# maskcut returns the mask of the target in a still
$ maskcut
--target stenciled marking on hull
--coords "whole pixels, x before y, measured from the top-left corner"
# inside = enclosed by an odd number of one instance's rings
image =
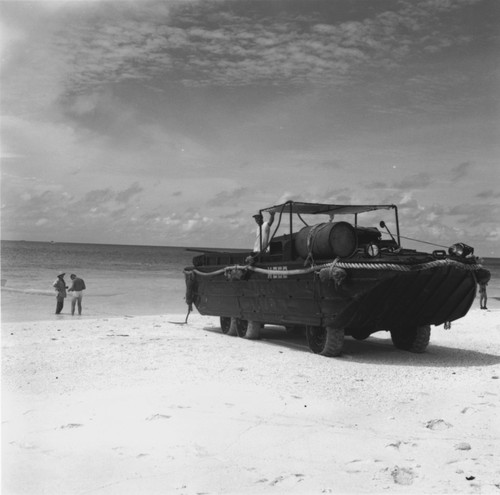
[[[268,269],[272,272],[277,272],[275,273],[268,273],[268,279],[279,279],[288,278],[288,267],[286,266],[277,266],[273,267],[268,267]]]

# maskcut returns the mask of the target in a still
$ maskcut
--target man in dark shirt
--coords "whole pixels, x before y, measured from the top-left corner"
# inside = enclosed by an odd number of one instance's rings
[[[57,300],[55,313],[60,314],[63,308],[64,303],[64,299],[66,296],[66,291],[67,287],[64,278],[65,272],[60,272],[57,277],[53,284],[56,292],[56,300]]]
[[[78,314],[81,315],[82,311],[82,304],[83,292],[86,288],[84,280],[78,277],[74,274],[71,274],[70,277],[72,281],[72,284],[68,291],[71,292],[72,297],[71,306],[71,311],[73,316],[75,312],[75,306],[78,305]]]

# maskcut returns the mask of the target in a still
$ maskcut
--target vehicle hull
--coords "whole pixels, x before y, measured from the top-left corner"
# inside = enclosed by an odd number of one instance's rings
[[[361,333],[366,336],[377,331],[411,326],[438,325],[461,318],[468,312],[475,298],[477,285],[473,271],[456,264],[445,264],[424,269],[411,269],[401,270],[401,265],[379,268],[380,263],[357,265],[344,264],[345,277],[340,281],[332,277],[322,276],[321,270],[296,275],[291,273],[299,270],[304,266],[297,263],[279,264],[267,263],[253,266],[267,273],[250,270],[240,277],[233,277],[226,272],[212,275],[221,266],[209,266],[197,267],[191,297],[200,314],[207,315],[232,317],[250,321],[288,326],[302,325],[343,328],[347,334]]]

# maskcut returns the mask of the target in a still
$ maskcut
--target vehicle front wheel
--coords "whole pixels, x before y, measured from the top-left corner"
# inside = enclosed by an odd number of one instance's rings
[[[236,327],[237,335],[242,338],[246,336],[248,325],[248,321],[246,320],[241,319],[237,318],[236,321]]]
[[[393,344],[396,348],[415,353],[421,353],[425,352],[430,340],[431,329],[430,325],[425,325],[423,326],[414,326],[402,329],[394,329],[390,331]]]
[[[221,330],[223,334],[227,334],[229,332],[231,323],[231,318],[229,317],[220,316],[220,322]]]
[[[329,357],[339,356],[342,352],[344,340],[344,329],[342,329],[331,327],[307,326],[306,329],[306,334],[309,347],[313,353]]]

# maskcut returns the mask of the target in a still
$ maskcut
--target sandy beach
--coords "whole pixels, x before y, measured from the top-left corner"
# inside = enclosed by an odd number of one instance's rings
[[[434,327],[427,353],[416,355],[395,349],[385,333],[362,342],[347,338],[341,358],[326,358],[310,353],[303,338],[289,338],[279,327],[266,327],[262,340],[252,341],[221,334],[218,319],[192,313],[184,326],[185,313],[157,316],[87,319],[67,316],[57,321],[2,324],[2,494],[68,495],[153,494],[412,493],[419,494],[500,493],[500,305],[492,299],[489,312],[475,307],[449,330]]]

